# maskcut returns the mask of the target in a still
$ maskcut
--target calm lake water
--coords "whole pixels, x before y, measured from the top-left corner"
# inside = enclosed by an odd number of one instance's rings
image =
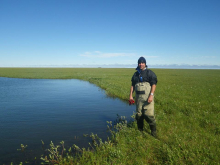
[[[16,162],[23,161],[24,157],[38,156],[38,159],[43,152],[41,140],[43,140],[45,144],[45,148],[49,148],[50,141],[54,141],[54,144],[59,144],[60,141],[65,141],[65,146],[71,147],[74,144],[87,148],[88,144],[92,140],[88,137],[84,137],[83,134],[89,134],[94,133],[104,140],[106,140],[108,135],[107,130],[107,125],[106,121],[114,121],[118,115],[130,118],[135,110],[135,106],[130,106],[126,103],[118,99],[114,99],[106,95],[105,92],[98,87],[88,82],[74,79],[68,80],[31,79],[3,78],[0,77],[0,164],[7,163],[7,164],[12,161]],[[26,155],[16,150],[19,149],[21,144],[28,145]]]

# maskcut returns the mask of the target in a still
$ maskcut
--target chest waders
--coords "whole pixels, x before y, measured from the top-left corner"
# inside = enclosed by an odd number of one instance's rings
[[[152,136],[156,136],[156,123],[154,115],[154,100],[150,103],[148,103],[148,99],[150,95],[151,89],[151,87],[149,83],[147,82],[139,82],[135,85],[136,101],[136,117],[138,128],[139,130],[143,130],[143,126],[144,126],[143,120],[145,119],[148,124],[150,125],[151,133]]]

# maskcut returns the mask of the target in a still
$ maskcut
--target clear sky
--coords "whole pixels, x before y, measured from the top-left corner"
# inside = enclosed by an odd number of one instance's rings
[[[117,64],[125,65],[136,64],[139,57],[144,55],[148,65],[168,65],[172,64],[207,65],[220,65],[220,0],[0,0],[0,67],[33,66],[49,66],[53,65],[58,66],[81,65],[110,65]]]

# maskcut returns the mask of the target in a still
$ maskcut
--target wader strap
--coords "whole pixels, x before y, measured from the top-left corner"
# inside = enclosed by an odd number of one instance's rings
[[[136,91],[136,94],[145,94],[145,91]]]

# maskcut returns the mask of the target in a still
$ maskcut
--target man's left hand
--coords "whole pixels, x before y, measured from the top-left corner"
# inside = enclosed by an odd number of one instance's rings
[[[148,103],[151,103],[153,100],[153,96],[151,94],[148,99]]]

